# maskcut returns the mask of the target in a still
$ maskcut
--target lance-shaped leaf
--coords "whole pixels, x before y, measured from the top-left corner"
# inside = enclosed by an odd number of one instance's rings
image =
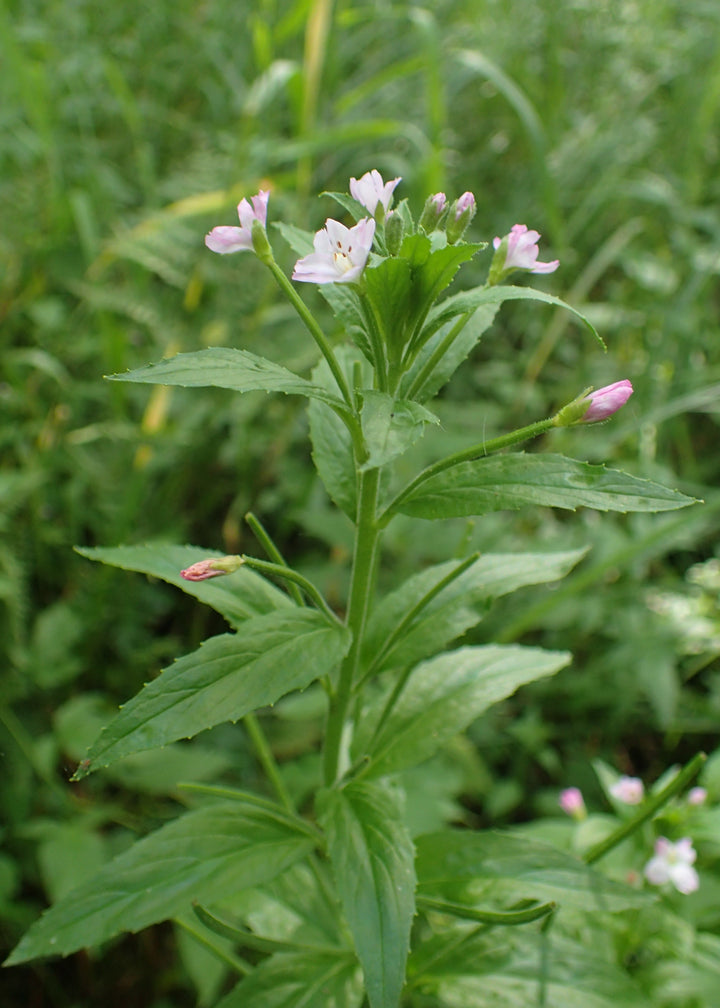
[[[411,315],[412,300],[411,269],[409,264],[405,259],[389,258],[365,270],[364,281],[367,292],[382,339],[388,349],[388,355],[391,360],[399,360],[405,343],[406,331]]]
[[[339,625],[333,625],[319,612],[307,609],[295,609],[252,618],[245,622],[238,634],[226,634],[209,639],[195,652],[178,659],[125,705],[93,745],[77,773],[78,778],[99,767],[108,765],[132,753],[154,748],[198,733],[221,722],[234,721],[259,708],[273,703],[292,690],[303,689],[316,679],[333,674],[349,645],[349,633]]]
[[[509,908],[519,899],[533,899],[542,902],[551,901],[585,910],[595,907],[610,912],[646,905],[654,898],[648,894],[612,880],[590,868],[568,851],[509,832],[457,830],[444,830],[416,837],[418,893],[476,906],[482,909],[497,909],[497,902]]]
[[[396,400],[386,393],[373,390],[364,390],[361,420],[363,434],[369,456],[362,468],[369,469],[381,466],[403,453],[423,435],[427,423],[439,424],[438,418],[419,403],[405,400]]]
[[[370,1008],[398,1008],[404,979],[411,923],[414,913],[414,891],[413,846],[404,824],[402,793],[396,789],[372,783],[355,782],[339,791],[326,792],[320,796],[320,814],[327,836],[328,850],[341,903],[363,971]]]
[[[217,1008],[359,1008],[364,996],[359,968],[353,956],[339,949],[335,956],[330,951],[316,950],[275,954],[263,961],[218,1004]]]
[[[222,557],[222,553],[193,546],[184,546],[161,542],[152,542],[142,544],[109,548],[76,548],[76,552],[87,558],[129,571],[139,572],[172,584],[220,612],[234,628],[251,617],[266,614],[276,610],[294,608],[294,604],[287,595],[270,582],[247,567],[243,567],[231,576],[200,582],[191,582],[182,578],[180,571],[203,559],[210,557]]]
[[[421,481],[406,494],[401,494],[389,510],[427,519],[473,516],[504,509],[518,509],[527,505],[556,507],[571,510],[583,505],[603,511],[634,512],[652,512],[678,509],[696,502],[679,492],[622,472],[552,454],[511,453],[480,458],[458,464]]]
[[[459,313],[467,317],[446,322],[425,342],[408,371],[404,374],[399,387],[400,396],[408,396],[412,390],[411,398],[419,402],[425,402],[435,396],[470,353],[493,321],[497,312],[497,305],[487,305],[466,313]]]
[[[65,955],[84,947],[93,947],[121,932],[136,931],[190,909],[193,901],[208,902],[265,882],[311,851],[315,842],[299,820],[295,826],[292,817],[240,802],[214,804],[188,813],[134,844],[53,906],[29,930],[6,962],[11,965],[44,955]]]
[[[319,400],[340,409],[346,409],[345,404],[335,395],[327,390],[304,379],[278,364],[247,351],[230,348],[211,348],[200,351],[180,354],[126,373],[109,376],[114,380],[191,387],[218,387],[242,392],[261,391],[300,395]]]
[[[570,662],[570,655],[565,652],[553,652],[530,647],[489,645],[463,648],[439,656],[422,664],[415,669],[394,708],[374,739],[362,749],[356,748],[356,757],[366,756],[370,759],[365,775],[376,777],[397,772],[423,761],[465,728],[491,705],[510,695],[521,685],[555,673]],[[368,723],[376,723],[376,719],[368,715]]]
[[[597,950],[590,945],[587,932],[582,944],[559,934],[556,929],[542,936],[530,929],[514,929],[503,933],[482,931],[468,937],[457,930],[436,934],[419,949],[415,982],[434,997],[433,1003],[448,1008],[487,1008],[491,1005],[506,1008],[525,1008],[543,1003],[554,1008],[651,1008],[641,990],[627,973],[617,966],[614,954],[603,955],[603,944]]]
[[[407,666],[435,653],[480,621],[490,600],[507,594],[523,586],[548,582],[561,578],[583,557],[586,551],[580,550],[552,553],[483,554],[455,579],[448,581],[459,565],[454,561],[435,565],[411,577],[399,588],[388,594],[374,610],[366,633],[363,649],[363,660],[366,667],[374,663],[376,672],[395,666]],[[436,588],[448,582],[435,594]],[[415,609],[415,615],[408,619]]]
[[[532,300],[541,302],[568,310],[587,326],[603,347],[603,341],[590,321],[580,312],[572,306],[550,294],[528,287],[499,285],[501,286],[483,287],[460,293],[444,300],[430,311],[423,332],[428,336],[445,323],[478,307],[492,305],[498,307],[504,302],[510,300]]]

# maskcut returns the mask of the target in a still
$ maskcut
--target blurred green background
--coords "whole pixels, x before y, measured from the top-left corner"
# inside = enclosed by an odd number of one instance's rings
[[[0,446],[1,837],[0,938],[8,950],[45,905],[147,828],[175,814],[177,779],[218,777],[253,785],[257,772],[240,728],[227,728],[71,787],[67,779],[107,714],[161,667],[221,627],[218,618],[165,585],[89,563],[71,548],[165,539],[233,551],[259,551],[242,518],[252,508],[288,555],[342,608],[350,535],[311,469],[305,410],[297,400],[112,384],[101,377],[177,352],[215,344],[244,347],[305,372],[315,360],[314,348],[266,272],[251,256],[213,257],[201,240],[211,225],[235,222],[235,203],[263,186],[272,188],[269,218],[317,228],[336,209],[320,194],[376,166],[419,211],[428,192],[474,192],[479,207],[469,237],[489,241],[519,221],[542,232],[541,259],[560,258],[560,270],[537,283],[587,313],[607,341],[607,355],[565,314],[538,305],[509,304],[438,402],[444,428],[426,437],[415,462],[544,416],[588,387],[630,377],[637,391],[626,408],[607,426],[553,433],[535,446],[623,468],[703,498],[706,504],[664,516],[533,513],[492,515],[473,526],[448,521],[422,537],[408,521],[390,528],[387,583],[465,547],[514,550],[591,546],[586,560],[560,587],[525,590],[494,608],[474,640],[521,640],[574,651],[573,667],[493,710],[417,788],[430,826],[443,817],[482,826],[521,822],[554,810],[558,788],[573,783],[600,794],[588,765],[594,756],[651,781],[670,764],[718,745],[720,618],[717,554],[720,263],[720,7],[712,0],[439,0],[432,6],[351,0],[217,0],[106,4],[83,0],[5,0],[0,6]],[[189,939],[167,926],[118,941],[106,950],[0,974],[3,1004],[56,1008],[211,1004],[216,976]],[[295,792],[313,787],[315,734],[290,706],[267,724]],[[470,266],[460,283],[484,282],[487,253]],[[294,257],[270,229],[278,257],[290,267]]]

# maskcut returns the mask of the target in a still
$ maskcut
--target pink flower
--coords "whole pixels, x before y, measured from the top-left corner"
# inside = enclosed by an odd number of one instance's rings
[[[622,776],[609,788],[611,796],[627,805],[636,805],[642,802],[644,795],[644,786],[642,781],[638,777]]]
[[[559,796],[559,805],[564,812],[576,819],[584,819],[586,815],[586,809],[582,793],[577,787],[570,787],[562,791]]]
[[[474,214],[476,210],[476,203],[475,198],[472,192],[466,191],[457,199],[454,210],[456,219],[458,219],[464,214],[470,211]]]
[[[454,244],[461,239],[476,212],[476,203],[474,195],[467,190],[455,202],[449,210],[446,231],[447,240],[449,244]]]
[[[599,389],[589,394],[585,401],[590,401],[590,406],[581,418],[583,423],[594,422],[604,420],[611,416],[626,404],[633,392],[631,381],[625,379]]]
[[[497,264],[493,262],[496,273],[508,272],[519,269],[539,274],[554,272],[558,268],[559,260],[548,262],[537,262],[539,251],[538,242],[540,235],[537,231],[528,229],[525,225],[515,224],[509,234],[502,238],[496,236],[493,241],[493,246],[496,251]]]
[[[707,799],[707,790],[703,787],[697,786],[688,791],[687,800],[690,805],[696,806],[704,804]]]
[[[226,254],[244,250],[253,250],[252,233],[253,222],[257,220],[265,229],[266,223],[269,192],[261,190],[258,195],[252,197],[252,205],[244,197],[239,204],[237,210],[241,226],[218,226],[212,229],[205,237],[205,244],[210,250],[220,254]]]
[[[654,845],[655,855],[645,866],[644,875],[652,885],[663,885],[669,882],[681,893],[688,894],[697,890],[699,886],[698,872],[692,867],[697,857],[690,838],[684,838],[674,843],[664,837],[659,837]]]
[[[190,581],[197,582],[225,575],[233,572],[243,565],[244,561],[238,556],[226,556],[204,559],[193,564],[188,568],[180,572],[183,578]]]
[[[379,202],[382,206],[386,213],[391,203],[394,190],[400,181],[401,176],[385,184],[378,170],[374,169],[362,175],[360,179],[351,178],[349,186],[351,195],[356,200],[372,214],[375,214]]]
[[[302,258],[296,262],[292,278],[297,281],[321,284],[330,283],[350,283],[359,279],[366,264],[373,240],[375,229],[375,221],[371,218],[364,218],[352,228],[348,228],[336,221],[328,218],[325,228],[317,232],[314,237],[314,252]]]

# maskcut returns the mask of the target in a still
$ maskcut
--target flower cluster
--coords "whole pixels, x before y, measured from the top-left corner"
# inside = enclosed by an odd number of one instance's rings
[[[690,894],[699,888],[700,880],[694,865],[697,855],[689,836],[673,841],[664,836],[658,836],[655,842],[653,855],[646,863],[643,869],[643,875],[650,884],[658,886],[672,885],[681,894]],[[641,804],[645,798],[645,789],[641,778],[623,775],[606,788],[608,795],[623,805],[632,806]],[[559,792],[558,805],[569,816],[580,823],[587,818],[587,811],[582,791],[576,787],[569,787]],[[707,789],[697,785],[686,794],[684,803],[686,810],[703,805],[707,800]],[[640,875],[634,870],[627,876],[634,883],[640,880]]]

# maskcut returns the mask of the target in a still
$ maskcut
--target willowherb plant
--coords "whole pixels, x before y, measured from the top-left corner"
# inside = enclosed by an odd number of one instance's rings
[[[528,682],[557,673],[571,656],[530,646],[451,646],[480,620],[489,600],[525,586],[562,578],[584,552],[469,555],[423,569],[379,598],[375,587],[385,529],[399,514],[425,522],[532,506],[628,511],[660,511],[686,507],[692,499],[653,483],[555,454],[508,451],[551,428],[605,420],[628,401],[633,386],[625,379],[597,391],[585,390],[550,417],[477,443],[439,459],[403,483],[395,464],[437,419],[431,401],[471,351],[505,300],[528,299],[569,308],[592,330],[585,318],[551,294],[505,283],[514,271],[551,274],[559,263],[538,261],[538,233],[518,224],[495,242],[486,285],[447,295],[458,269],[487,246],[464,238],[476,209],[472,193],[450,202],[443,193],[431,194],[416,222],[405,200],[393,207],[396,186],[373,171],[350,181],[350,195],[332,194],[354,224],[330,220],[313,236],[285,223],[278,227],[299,257],[291,279],[317,285],[350,339],[335,347],[275,259],[266,229],[270,193],[265,191],[238,206],[239,226],[214,227],[205,240],[214,253],[250,252],[267,265],[323,356],[310,380],[243,349],[213,348],[181,355],[114,378],[125,381],[295,394],[308,397],[313,459],[329,495],[354,524],[354,546],[345,613],[339,616],[312,582],[287,563],[258,519],[247,517],[267,557],[227,556],[197,548],[156,544],[81,551],[106,563],[166,579],[216,609],[232,627],[162,672],[124,706],[91,747],[75,778],[130,756],[242,718],[267,777],[270,797],[221,786],[186,786],[187,812],[139,841],[43,915],[10,956],[9,963],[76,950],[166,919],[186,920],[193,910],[207,932],[203,940],[239,978],[221,1007],[395,1008],[399,1005],[483,1006],[533,996],[555,982],[572,983],[547,948],[550,922],[564,906],[615,912],[645,904],[649,895],[606,878],[588,866],[627,834],[627,822],[584,860],[523,836],[449,828],[411,838],[405,815],[401,773],[429,759],[488,708]],[[297,810],[255,712],[317,682],[323,690],[322,786],[307,807]],[[628,979],[605,970],[604,989],[612,1001]],[[662,800],[685,786],[697,767],[679,773]],[[217,936],[250,953],[239,959]]]

